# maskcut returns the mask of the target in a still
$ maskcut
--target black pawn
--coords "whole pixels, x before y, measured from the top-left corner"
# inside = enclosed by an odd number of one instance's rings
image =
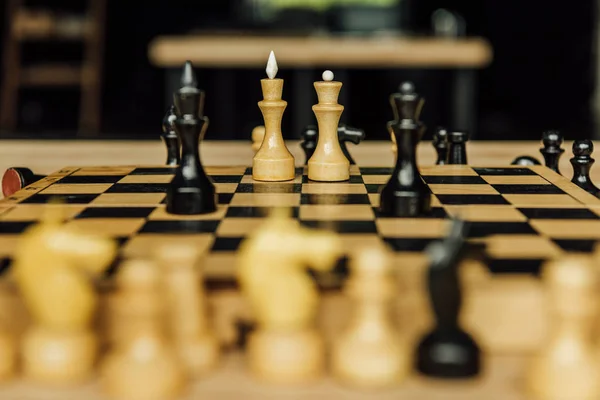
[[[444,128],[438,128],[433,135],[433,139],[432,143],[436,151],[437,155],[437,159],[436,164],[439,165],[443,165],[447,163],[448,153],[448,131]]]
[[[459,131],[455,131],[448,134],[448,140],[449,144],[447,164],[462,165],[467,165],[467,160],[466,143],[469,139],[468,133]]]
[[[541,164],[536,158],[529,156],[520,156],[516,158],[511,162],[511,165],[524,166],[526,166],[541,165]]]
[[[595,186],[591,180],[590,175],[590,171],[595,161],[591,156],[594,148],[592,140],[586,139],[584,140],[578,140],[573,143],[572,149],[574,157],[570,159],[570,161],[573,167],[574,174],[571,181],[581,188],[585,190],[596,197],[600,197],[600,189]]]
[[[397,150],[396,165],[389,180],[380,192],[380,213],[387,216],[402,217],[413,217],[428,214],[431,210],[431,202],[432,192],[424,182],[418,170],[416,149],[425,129],[424,125],[412,118],[418,115],[423,102],[422,98],[415,93],[413,85],[403,84],[400,93],[393,94],[390,98],[390,102],[397,120],[387,123],[395,137]]]
[[[542,142],[544,147],[540,149],[540,153],[543,155],[545,162],[545,166],[551,169],[560,174],[559,167],[559,160],[561,156],[565,150],[561,148],[563,141],[563,136],[559,131],[551,130],[543,132]]]
[[[475,376],[480,372],[481,364],[479,347],[472,337],[460,327],[459,320],[462,298],[458,269],[463,254],[466,230],[466,224],[462,221],[454,221],[452,226],[451,233],[444,241],[431,244],[427,249],[430,260],[428,279],[429,295],[435,317],[435,326],[432,331],[425,335],[419,343],[417,351],[417,369],[425,375],[440,378],[465,378]]]
[[[217,210],[217,198],[214,184],[205,172],[200,161],[199,148],[199,143],[208,126],[208,118],[203,115],[203,109],[204,93],[192,85],[196,82],[191,63],[187,62],[182,77],[182,84],[186,84],[174,94],[174,103],[176,108],[177,118],[174,123],[175,128],[182,145],[182,151],[181,160],[174,177],[167,190],[167,212],[172,214],[191,215],[210,213]]]
[[[175,166],[179,164],[180,160],[180,153],[181,149],[180,142],[175,129],[175,123],[177,116],[175,113],[175,107],[171,106],[167,111],[162,122],[162,131],[161,138],[166,146],[167,150],[167,158],[166,165]]]
[[[338,138],[342,152],[351,164],[356,164],[349,152],[347,148],[347,142],[351,142],[358,145],[365,137],[365,133],[364,130],[347,126],[347,125],[342,124],[338,126],[337,134],[338,132]],[[318,139],[318,131],[317,127],[313,125],[309,125],[302,131],[301,135],[302,139],[301,146],[305,153],[305,166],[312,156],[316,148]]]

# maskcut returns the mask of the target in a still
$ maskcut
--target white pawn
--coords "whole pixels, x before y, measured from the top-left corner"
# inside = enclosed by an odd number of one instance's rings
[[[385,249],[373,247],[362,250],[351,260],[351,276],[346,286],[346,292],[353,302],[354,315],[348,328],[334,344],[332,351],[332,369],[336,378],[348,385],[364,388],[376,388],[387,387],[401,382],[410,372],[411,352],[406,341],[401,336],[394,326],[391,316],[391,304],[397,289],[392,277]]]
[[[550,336],[541,351],[535,358],[528,371],[526,378],[527,389],[534,399],[570,399],[585,400],[598,399],[600,395],[600,363],[592,339],[598,304],[598,275],[591,259],[584,256],[569,256],[562,259],[551,261],[544,268],[543,275],[550,306],[551,319]]]

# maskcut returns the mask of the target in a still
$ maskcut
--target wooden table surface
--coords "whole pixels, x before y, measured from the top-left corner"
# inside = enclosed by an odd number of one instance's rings
[[[484,38],[465,38],[457,39],[377,36],[373,37],[336,37],[328,36],[282,37],[257,36],[241,34],[226,36],[204,35],[162,36],[153,40],[148,48],[150,61],[155,65],[161,67],[179,67],[187,60],[191,60],[195,65],[221,67],[263,67],[271,49],[276,53],[279,66],[300,67],[326,66],[331,67],[372,67],[376,68],[397,67],[464,67],[481,68],[486,66],[492,61],[492,50],[490,45]]]

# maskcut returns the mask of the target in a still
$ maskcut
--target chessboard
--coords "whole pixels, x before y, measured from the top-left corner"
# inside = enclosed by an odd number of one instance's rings
[[[45,177],[0,202],[0,255],[5,272],[10,269],[11,253],[22,232],[39,220],[51,199],[60,197],[66,223],[84,230],[111,236],[120,243],[120,256],[106,278],[108,282],[123,258],[152,257],[151,249],[170,243],[192,243],[205,253],[202,266],[207,285],[215,297],[236,291],[236,252],[244,238],[263,222],[268,209],[275,207],[290,208],[294,218],[305,226],[335,230],[341,237],[347,253],[363,245],[382,245],[390,250],[402,292],[399,308],[417,315],[416,331],[427,324],[429,311],[423,280],[427,262],[424,250],[428,244],[446,236],[450,218],[458,216],[470,222],[468,242],[473,258],[466,261],[466,305],[462,317],[480,339],[484,348],[508,352],[535,349],[547,328],[539,273],[545,262],[569,252],[592,252],[600,233],[600,200],[544,166],[477,167],[465,165],[421,166],[422,177],[434,193],[431,215],[417,218],[389,218],[378,214],[378,189],[388,180],[392,168],[352,166],[349,181],[338,183],[320,183],[307,180],[306,167],[298,168],[295,180],[275,183],[253,181],[251,168],[243,166],[205,167],[217,187],[219,207],[216,213],[192,216],[170,215],[165,210],[165,191],[176,169],[165,166],[127,166],[67,167]],[[322,284],[322,289],[334,297],[339,294],[347,269],[342,259],[335,271],[338,278]],[[230,344],[237,340],[230,326],[238,316],[230,310],[224,314],[222,339]],[[332,333],[336,330],[336,318],[326,318]],[[523,322],[530,327],[523,331]]]

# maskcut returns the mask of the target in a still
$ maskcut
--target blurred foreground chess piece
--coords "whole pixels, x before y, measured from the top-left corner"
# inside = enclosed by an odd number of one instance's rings
[[[340,124],[337,131],[341,150],[352,166],[356,163],[348,150],[347,145],[348,141],[357,145],[366,137],[364,130],[347,126],[348,125]],[[302,139],[301,146],[305,154],[305,166],[312,156],[316,148],[318,140],[318,127],[309,124],[302,132],[301,135]]]
[[[542,140],[543,146],[539,151],[544,156],[545,166],[560,174],[559,165],[559,161],[561,156],[565,150],[561,148],[563,142],[563,138],[562,134],[558,131],[554,130],[544,131]]]
[[[33,319],[33,323],[23,338],[22,359],[24,372],[27,377],[36,381],[55,385],[80,383],[91,377],[92,369],[96,361],[98,343],[91,326],[97,303],[97,295],[88,276],[98,276],[107,268],[116,255],[117,247],[115,241],[71,228],[63,223],[62,204],[48,204],[42,221],[25,231],[18,242],[11,270],[21,294]]]
[[[333,80],[335,75],[330,71],[325,71],[322,76],[322,81],[315,82],[314,85],[318,98],[318,103],[312,107],[314,113],[317,119],[318,127],[318,138],[317,145],[312,156],[308,161],[308,179],[316,181],[331,182],[344,181],[349,179],[349,170],[350,162],[341,149],[340,142],[338,138],[338,131],[339,121],[345,106],[338,104],[338,99],[340,91],[342,87],[342,83]]]
[[[166,298],[168,305],[168,311],[170,331],[177,352],[187,368],[189,374],[193,377],[200,377],[212,370],[217,364],[220,353],[219,345],[216,336],[212,334],[208,325],[206,301],[203,284],[197,265],[201,253],[195,246],[187,244],[171,244],[157,249],[157,257],[161,265],[166,289]]]
[[[542,274],[547,297],[550,303],[549,314],[551,321],[548,337],[541,350],[536,356],[529,368],[526,377],[526,384],[529,394],[535,399],[567,399],[590,400],[600,398],[600,362],[595,344],[594,333],[598,312],[598,271],[591,258],[583,255],[571,255],[548,262],[543,268]]]
[[[45,177],[45,176],[34,174],[30,169],[22,167],[11,167],[6,170],[2,178],[2,190],[4,197],[8,197],[27,186],[32,184]]]
[[[154,263],[144,260],[128,260],[122,265],[117,278],[117,292],[115,298],[116,305],[114,312],[118,314],[118,319],[128,325],[123,328],[123,333],[112,347],[100,366],[100,380],[103,391],[112,398],[135,400],[152,400],[175,399],[182,394],[187,384],[186,370],[168,337],[165,325],[167,308],[162,295],[162,274]]]
[[[282,99],[284,80],[276,77],[278,69],[274,53],[271,51],[266,70],[268,78],[261,80],[263,99],[258,104],[264,119],[265,132],[262,144],[256,153],[253,159],[252,175],[254,180],[263,181],[287,181],[295,178],[295,161],[293,156],[287,148],[281,130],[282,118],[288,103]]]
[[[238,258],[238,279],[243,293],[249,302],[258,327],[250,336],[246,353],[248,366],[252,374],[260,380],[281,384],[299,384],[316,380],[325,372],[325,350],[322,337],[315,327],[319,296],[315,283],[306,272],[307,267],[320,271],[332,270],[342,253],[341,240],[333,233],[303,228],[283,210],[274,208],[264,224],[252,233],[241,245]]]
[[[594,149],[593,142],[588,139],[583,140],[576,140],[573,144],[572,149],[574,157],[570,159],[573,169],[573,176],[571,181],[584,190],[593,195],[600,198],[600,189],[593,184],[590,175],[590,171],[595,161],[591,156]]]
[[[375,388],[388,387],[401,382],[411,371],[412,349],[396,328],[391,317],[391,306],[398,289],[389,264],[388,255],[384,249],[374,247],[360,250],[350,261],[351,274],[344,290],[353,302],[353,314],[350,325],[333,344],[331,363],[334,375],[346,385],[364,388]]]
[[[179,164],[181,151],[181,144],[178,136],[176,132],[175,123],[177,116],[175,113],[175,106],[171,106],[167,111],[163,119],[162,126],[162,132],[161,137],[167,149],[167,158],[166,165],[171,166],[175,166]]]
[[[255,154],[258,150],[259,150],[262,145],[265,135],[265,126],[263,125],[259,125],[261,126],[256,126],[252,131],[251,135],[252,145],[252,149]]]

